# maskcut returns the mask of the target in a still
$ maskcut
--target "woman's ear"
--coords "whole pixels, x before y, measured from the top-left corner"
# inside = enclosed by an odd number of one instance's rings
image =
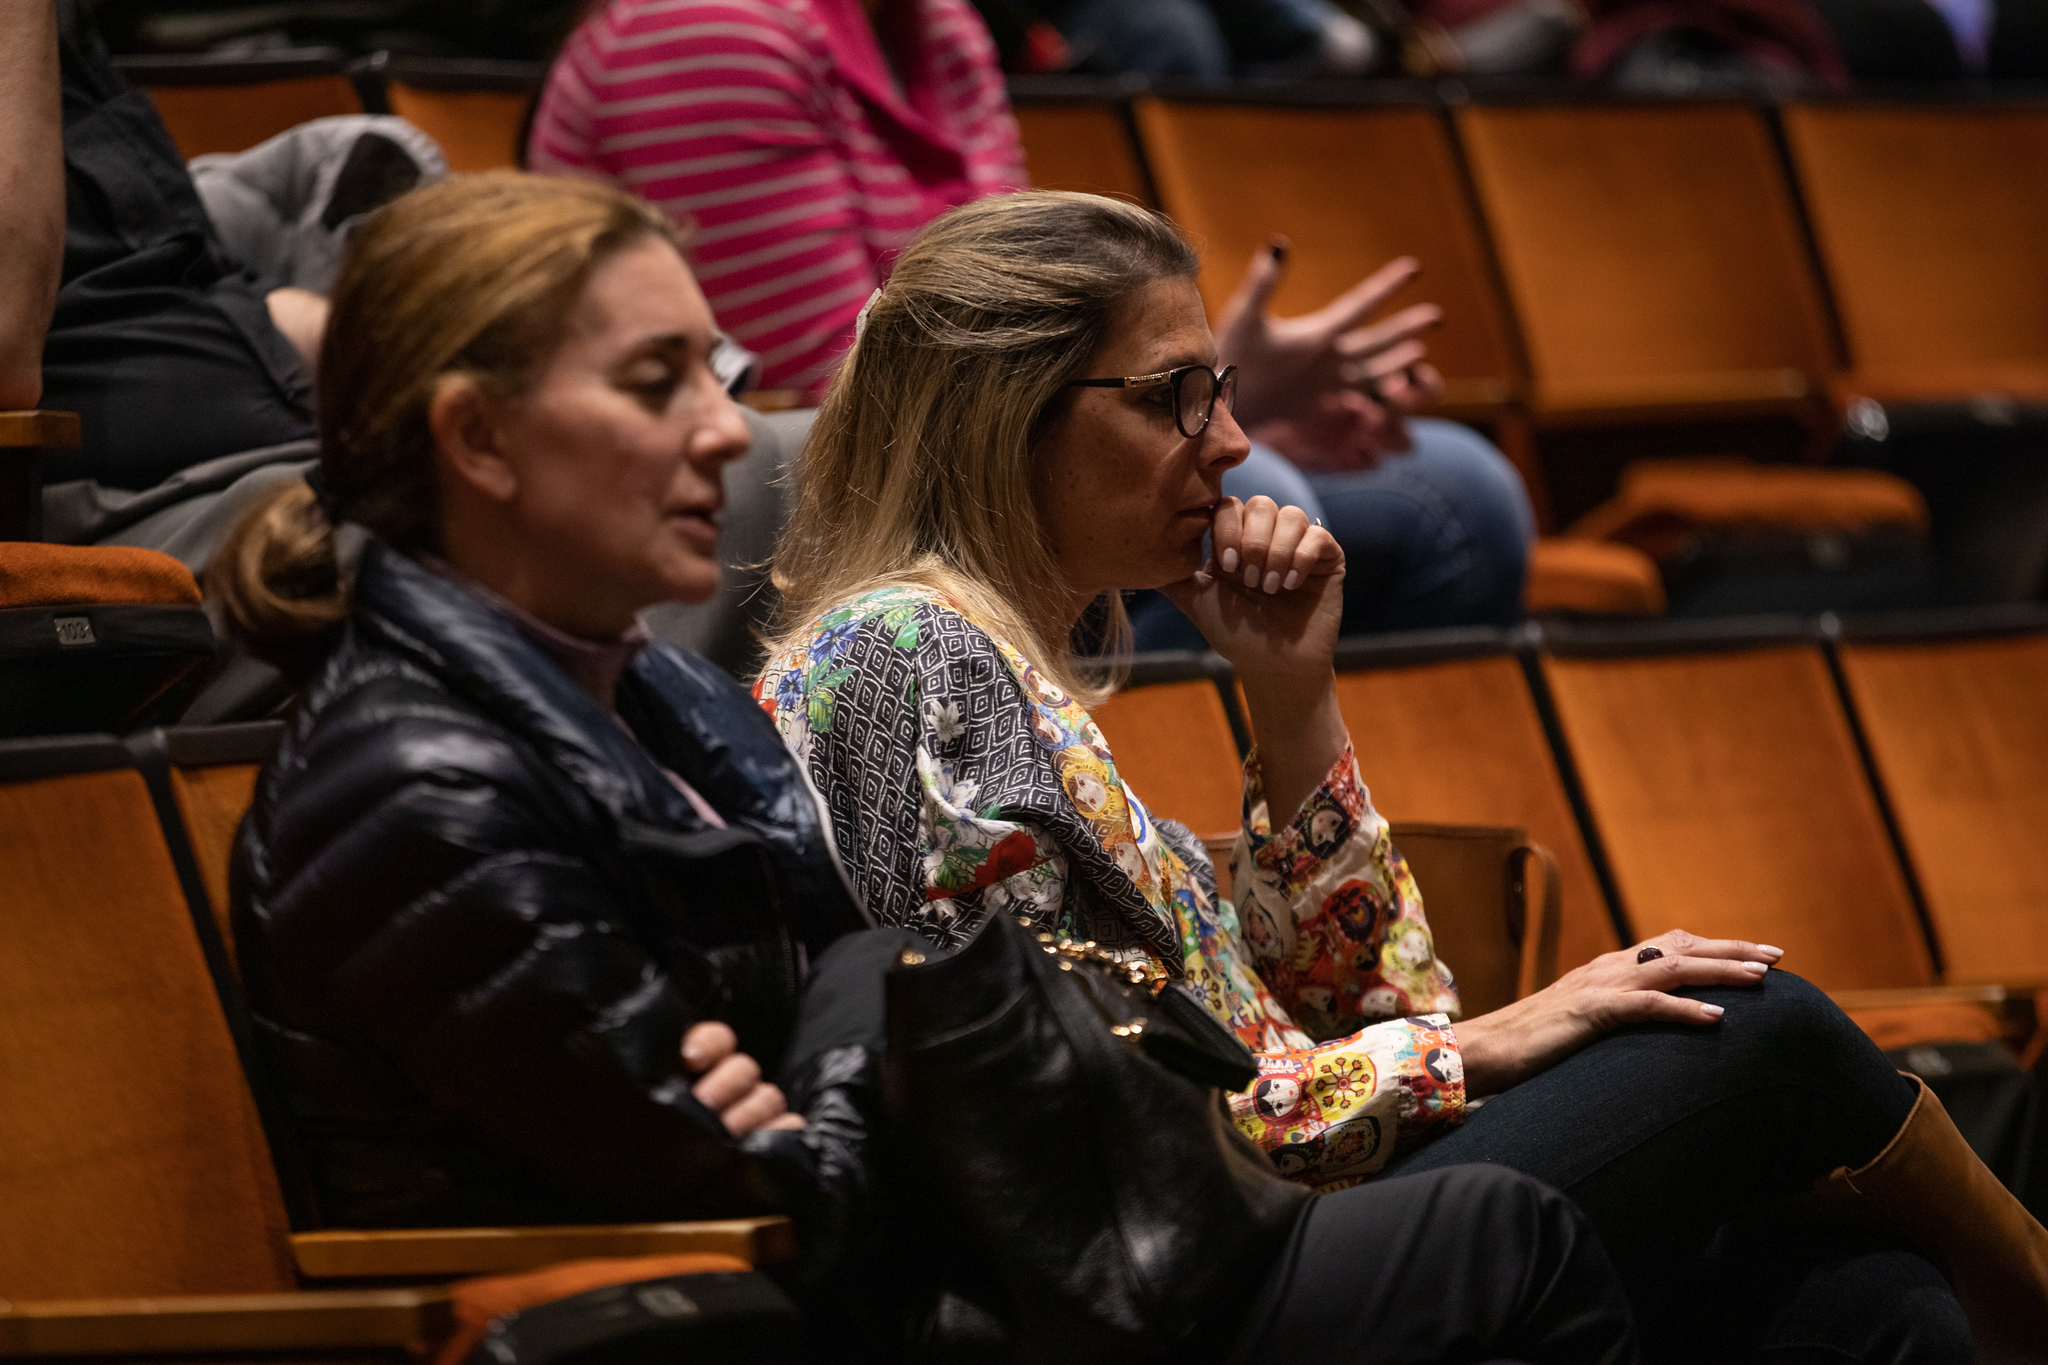
[[[493,502],[510,502],[518,493],[518,476],[501,452],[495,406],[471,378],[460,374],[441,377],[429,402],[428,423],[434,439],[438,459],[446,473]]]

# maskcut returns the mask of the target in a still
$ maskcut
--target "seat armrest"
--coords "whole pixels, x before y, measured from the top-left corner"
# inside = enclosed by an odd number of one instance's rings
[[[0,541],[37,541],[42,533],[40,460],[44,450],[80,446],[82,438],[80,420],[76,413],[34,410],[30,411],[0,411]]]
[[[785,1216],[690,1222],[547,1227],[372,1230],[337,1230],[294,1234],[291,1240],[299,1273],[308,1281],[348,1279],[455,1278],[522,1271],[569,1260],[703,1253],[729,1254],[757,1266],[794,1260],[797,1250],[794,1226]]]
[[[338,1352],[387,1354],[393,1358],[422,1356],[451,1332],[455,1321],[446,1291],[434,1288],[294,1293],[239,1296],[82,1300],[0,1303],[0,1359],[84,1357],[199,1356],[250,1353],[304,1353],[325,1356]]]

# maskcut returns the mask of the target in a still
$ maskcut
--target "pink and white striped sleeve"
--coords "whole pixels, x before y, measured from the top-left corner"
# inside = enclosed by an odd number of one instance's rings
[[[820,394],[839,355],[832,342],[846,333],[861,303],[878,282],[860,231],[856,186],[833,139],[823,52],[805,37],[792,10],[757,0],[618,0],[578,30],[551,73],[536,120],[529,157],[535,172],[591,175],[631,189],[692,228],[691,265],[721,327],[764,358],[763,387]]]

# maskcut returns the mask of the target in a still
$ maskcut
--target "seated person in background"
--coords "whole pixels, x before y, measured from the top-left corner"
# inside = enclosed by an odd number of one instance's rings
[[[1336,700],[1331,662],[1348,563],[1341,545],[1297,510],[1227,497],[1223,476],[1248,450],[1194,281],[1197,257],[1166,219],[1111,199],[1036,192],[976,202],[941,217],[899,260],[835,382],[802,460],[800,500],[775,562],[787,616],[756,694],[825,796],[837,838],[871,914],[950,947],[995,913],[1162,964],[1260,1056],[1261,1083],[1231,1102],[1238,1125],[1286,1171],[1327,1187],[1475,1161],[1503,1163],[1559,1187],[1583,1204],[1628,1281],[1649,1359],[1718,1361],[1818,1341],[1858,1359],[1958,1360],[1969,1333],[1948,1284],[1905,1240],[1924,1237],[1947,1264],[1987,1354],[1995,1342],[2048,1342],[2048,1236],[1976,1159],[1942,1111],[1814,987],[1775,967],[1779,949],[1674,932],[1575,969],[1548,989],[1488,1016],[1461,1020],[1450,970],[1436,959],[1420,893],[1371,803]],[[1079,673],[1069,641],[1084,615],[1104,610],[1114,626],[1125,588],[1164,590],[1238,672],[1260,747],[1244,768],[1245,820],[1231,861],[1236,903],[1222,902],[1201,841],[1147,812],[1085,708],[1104,692]],[[1820,1182],[1894,1231],[1854,1237],[1800,1216],[1769,1226],[1744,1221],[1756,1206],[1802,1194]],[[1871,1356],[1881,1341],[1915,1343],[1905,1354]]]
[[[762,385],[818,401],[848,344],[856,315],[911,235],[947,207],[1025,184],[1024,158],[991,39],[966,0],[613,0],[583,21],[551,70],[534,121],[527,162],[536,172],[588,176],[629,188],[696,226],[691,259],[721,326],[765,360]],[[1516,621],[1534,520],[1518,476],[1496,449],[1467,427],[1405,417],[1440,387],[1417,338],[1441,319],[1433,306],[1410,307],[1368,328],[1358,324],[1417,269],[1399,260],[1314,314],[1275,320],[1264,306],[1285,266],[1279,249],[1260,255],[1217,327],[1224,361],[1244,367],[1244,420],[1280,447],[1260,446],[1230,477],[1227,491],[1243,499],[1262,494],[1325,521],[1351,560],[1345,632]],[[1199,634],[1163,599],[1137,609],[1140,646],[1199,647]]]
[[[284,665],[316,669],[237,838],[234,915],[241,965],[330,1223],[346,1226],[634,1221],[795,1209],[806,1279],[852,1247],[868,1183],[861,1153],[879,1043],[879,973],[910,936],[866,931],[803,773],[743,690],[705,662],[648,641],[636,611],[665,597],[700,598],[715,585],[720,468],[743,449],[746,428],[709,368],[712,319],[659,212],[602,186],[489,174],[418,192],[374,218],[351,245],[324,354],[319,491],[294,485],[250,514],[212,573],[245,643]],[[1360,1195],[1489,1271],[1437,1330],[1542,1360],[1629,1362],[1634,1350],[1614,1274],[1575,1209],[1554,1192],[1507,1172],[1461,1171]],[[1392,1251],[1345,1258],[1312,1246],[1284,1259],[1275,1276],[1354,1307],[1390,1281],[1435,1305],[1444,1290]],[[333,537],[343,519],[372,533],[352,584],[339,576]],[[856,1325],[814,1310],[812,1347],[828,1355]],[[789,1044],[798,964],[792,939],[810,949],[813,981]],[[761,1074],[783,1052],[796,1115]],[[848,1038],[869,1048],[849,1070]]]

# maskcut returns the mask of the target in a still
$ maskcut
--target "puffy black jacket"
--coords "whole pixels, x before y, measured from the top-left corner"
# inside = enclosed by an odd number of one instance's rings
[[[788,1160],[812,1159],[778,1134],[738,1145],[691,1095],[678,1044],[691,1023],[722,1017],[771,1074],[789,1036],[804,957],[863,923],[804,775],[746,692],[708,662],[655,643],[644,649],[618,685],[619,724],[481,598],[373,542],[357,574],[354,614],[336,651],[306,693],[239,833],[234,866],[234,929],[247,991],[326,1224],[410,1226],[639,1220],[740,1214],[790,1202]],[[693,784],[731,828],[706,826],[656,762]]]

